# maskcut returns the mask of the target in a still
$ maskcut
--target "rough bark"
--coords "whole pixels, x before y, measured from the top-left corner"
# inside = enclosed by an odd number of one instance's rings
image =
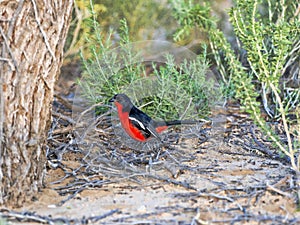
[[[11,204],[15,206],[21,206],[24,201],[31,199],[34,195],[43,185],[43,180],[46,157],[45,143],[51,120],[51,105],[53,98],[54,85],[62,63],[63,48],[71,18],[73,0],[6,0],[0,2],[0,71],[1,79],[0,92],[1,96],[0,101],[0,204]]]

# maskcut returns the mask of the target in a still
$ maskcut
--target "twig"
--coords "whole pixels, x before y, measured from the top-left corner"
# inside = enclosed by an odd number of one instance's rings
[[[270,83],[270,86],[275,96],[279,106],[279,110],[281,114],[282,124],[283,122],[284,129],[287,139],[288,149],[286,150],[283,144],[282,144],[271,134],[269,135],[270,137],[285,155],[287,155],[290,159],[292,167],[296,172],[299,172],[299,169],[296,162],[291,136],[288,125],[286,116],[286,112],[285,112],[281,97],[280,97],[278,91],[277,93],[277,89],[273,83]]]
[[[190,107],[192,103],[193,98],[190,98],[188,105],[185,110],[180,117],[180,120],[182,120],[182,119],[185,115]]]
[[[73,218],[72,219],[60,217],[56,218],[53,218],[49,216],[45,216],[39,215],[34,212],[19,212],[0,209],[0,217],[12,220],[14,219],[23,221],[24,222],[36,222],[54,225],[55,224],[61,224],[59,223],[68,224],[87,224],[90,222],[94,223],[112,215],[119,212],[119,209],[114,209],[108,212],[98,216],[91,216],[86,218],[84,215],[81,219]]]
[[[71,186],[67,187],[61,187],[67,190],[64,192],[59,192],[62,194],[66,194],[72,192],[74,192],[65,199],[61,201],[56,205],[61,206],[65,203],[73,198],[79,193],[87,189],[88,188],[92,187],[93,188],[98,187],[102,187],[104,183],[105,184],[114,183],[109,180],[95,180],[87,182],[85,181],[80,183],[80,187],[76,187],[74,184],[75,188],[74,190],[68,188]],[[61,189],[59,188],[53,188],[56,190]]]
[[[100,103],[97,103],[84,110],[84,111],[80,113],[78,118],[76,118],[77,123],[79,123],[79,121],[82,121],[82,117],[86,114],[94,109],[98,106],[104,105],[103,104],[103,102],[98,102]]]
[[[211,197],[216,198],[222,200],[226,200],[230,202],[234,202],[234,199],[230,198],[230,197],[218,195],[213,193],[204,193],[202,192],[197,194],[199,195],[197,196],[202,197]]]
[[[267,183],[266,185],[268,190],[274,191],[275,192],[281,195],[286,197],[291,198],[293,197],[291,194],[284,192],[277,188],[276,188],[273,186]]]
[[[147,176],[154,179],[167,182],[168,183],[169,183],[179,186],[183,187],[187,189],[194,190],[199,190],[188,183],[179,181],[167,177],[163,177],[155,175],[148,174],[145,176]]]
[[[69,126],[67,127],[59,128],[54,130],[52,133],[54,135],[56,135],[68,133],[72,132],[74,129],[74,127],[73,126]]]
[[[58,112],[53,111],[52,114],[52,115],[62,119],[68,122],[73,125],[77,122],[75,121],[71,118],[68,116],[62,114]]]

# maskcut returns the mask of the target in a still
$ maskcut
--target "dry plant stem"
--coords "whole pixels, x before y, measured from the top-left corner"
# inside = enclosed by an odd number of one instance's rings
[[[282,191],[279,189],[271,185],[267,182],[266,186],[268,190],[269,189],[271,191],[273,191],[279,194],[288,198],[294,198],[292,197],[294,196],[289,193]]]
[[[297,167],[295,163],[295,160],[291,157],[294,157],[294,153],[286,150],[282,144],[274,137],[270,131],[267,131],[268,138],[269,136],[271,140],[279,147],[281,151],[285,154],[291,159],[292,167],[295,171],[298,171]],[[259,116],[256,112],[255,114],[255,118],[258,119],[260,119],[260,114]],[[258,120],[258,122],[260,126],[264,126],[264,124],[260,121],[262,120]]]
[[[282,74],[285,74],[286,71],[289,66],[296,60],[298,55],[297,52],[299,51],[300,47],[300,40],[298,41],[297,41],[294,45],[293,49],[290,52],[288,56],[285,57],[290,57],[288,61],[286,63],[283,69],[282,70]]]
[[[269,116],[270,117],[272,118],[273,116],[271,112],[271,110],[269,106],[268,107],[268,103],[266,91],[266,83],[262,83],[261,88],[262,86],[262,97],[263,105],[265,110]]]
[[[296,165],[294,157],[294,153],[291,148],[288,152],[284,147],[269,130],[266,131],[269,138],[279,147],[281,151],[285,154],[291,159],[292,167],[295,171],[298,171],[297,165]],[[261,119],[260,113],[256,112],[255,108],[251,103],[250,107],[251,106],[253,113],[254,119],[256,120],[260,127],[264,127],[265,125]],[[286,125],[287,126],[284,126],[285,131],[289,131],[288,130],[286,119],[284,114],[282,114],[283,116],[282,120],[283,120]],[[288,139],[290,142],[291,144],[291,140],[289,132],[286,132]],[[280,105],[283,111],[283,106],[281,101],[280,101]],[[281,100],[277,92],[276,92],[279,98],[279,100]],[[273,87],[275,88],[274,85]]]
[[[186,116],[187,111],[190,107],[191,103],[192,105],[192,100],[194,99],[190,98],[189,100],[188,107],[187,105],[186,109],[180,117],[181,121],[183,117],[184,119],[185,114]]]
[[[87,113],[93,110],[94,109],[96,108],[94,107],[100,106],[104,104],[103,102],[98,102],[100,103],[97,103],[91,106],[85,110],[81,113],[80,112],[80,116],[76,119],[78,122],[79,123],[82,119],[83,116]]]
[[[15,219],[19,221],[28,222],[34,222],[46,224],[88,224],[89,222],[94,223],[105,218],[113,215],[114,214],[119,212],[119,209],[113,209],[106,213],[101,215],[95,216],[86,217],[84,216],[81,218],[71,218],[63,217],[53,218],[50,216],[45,216],[39,215],[34,212],[27,212],[29,211],[23,212],[19,212],[7,210],[1,210],[0,213],[0,217],[5,218],[11,219]]]
[[[296,165],[292,143],[287,122],[285,115],[285,113],[281,99],[278,93],[276,88],[273,83],[269,83],[270,87],[272,90],[274,94],[279,105],[279,112],[280,110],[282,120],[288,143],[288,150],[286,150],[282,144],[272,135],[270,131],[267,131],[268,135],[275,143],[280,149],[280,150],[290,158],[293,170],[297,171],[298,173],[299,169],[300,168]],[[256,47],[254,48],[258,49],[257,53],[258,53],[260,65],[261,65],[261,69],[260,74],[265,74],[266,78],[270,78],[270,73],[268,69],[267,69],[263,59],[263,55],[262,55],[260,50],[262,50],[260,45],[259,44],[259,40],[256,40]],[[254,35],[254,37],[257,37],[257,35],[255,27],[256,21],[253,19],[257,18],[255,17],[255,13],[257,8],[257,1],[255,1],[252,18],[253,18],[252,25],[252,31]],[[261,120],[260,116],[255,112],[254,115],[256,118],[261,127],[265,127]],[[275,74],[279,73],[279,63],[281,62],[277,62],[276,69],[276,71],[274,71],[274,75]],[[255,71],[254,67],[252,70]],[[252,67],[251,63],[250,66]]]
[[[295,159],[294,156],[294,152],[291,138],[290,134],[289,129],[286,118],[285,113],[281,99],[278,93],[274,84],[270,83],[270,86],[272,90],[275,95],[277,101],[279,105],[279,111],[280,111],[283,124],[285,133],[286,133],[288,144],[288,150],[287,150],[279,143],[280,145],[277,144],[284,153],[290,157],[291,161],[292,167],[295,171],[299,172],[299,165],[296,165]]]
[[[76,123],[73,119],[68,116],[65,115],[58,112],[52,112],[52,115],[58,117],[56,118],[62,119],[73,125]]]

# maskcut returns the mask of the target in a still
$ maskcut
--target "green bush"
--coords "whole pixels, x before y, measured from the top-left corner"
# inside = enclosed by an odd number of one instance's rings
[[[213,79],[207,79],[206,74],[209,64],[206,58],[206,47],[203,45],[203,54],[191,60],[184,60],[178,64],[172,55],[168,54],[161,55],[163,62],[152,62],[151,66],[142,60],[141,49],[136,48],[135,43],[131,43],[130,36],[126,20],[119,21],[121,25],[118,32],[120,35],[120,47],[112,49],[112,40],[110,35],[103,35],[103,31],[97,20],[96,16],[92,6],[91,13],[94,17],[88,22],[96,34],[93,39],[88,39],[89,53],[91,54],[85,55],[85,51],[81,53],[84,70],[82,78],[79,82],[82,92],[82,96],[88,100],[92,105],[101,102],[107,103],[112,96],[117,93],[124,93],[128,94],[136,105],[141,106],[143,110],[153,117],[165,119],[194,118],[205,117],[209,114],[210,108],[220,100],[221,94]],[[97,113],[102,113],[108,110],[106,108],[98,108]],[[145,72],[150,68],[152,72]]]
[[[175,38],[182,38],[182,35],[188,35],[190,30],[196,26],[208,35],[212,52],[221,75],[224,86],[227,87],[227,93],[233,93],[235,99],[239,100],[244,110],[250,114],[253,119],[275,144],[279,150],[288,156],[291,160],[292,167],[295,171],[299,171],[300,167],[299,147],[300,131],[298,125],[298,129],[293,129],[295,123],[299,122],[299,106],[300,98],[299,79],[299,75],[300,42],[299,38],[300,34],[300,30],[299,11],[297,15],[297,9],[298,5],[292,0],[287,1],[283,0],[279,3],[275,0],[236,0],[229,14],[232,25],[240,47],[234,51],[229,43],[226,39],[223,32],[218,29],[216,21],[210,14],[210,6],[207,1],[201,5],[189,1],[171,0],[174,13],[181,26]],[[275,133],[261,114],[263,108],[269,116],[270,120],[279,119],[283,125],[287,141],[281,139]],[[298,120],[291,121],[287,118],[292,115],[297,116]],[[242,58],[235,52],[246,52],[246,57]],[[294,86],[289,85],[293,80]],[[246,60],[248,66],[244,65]]]

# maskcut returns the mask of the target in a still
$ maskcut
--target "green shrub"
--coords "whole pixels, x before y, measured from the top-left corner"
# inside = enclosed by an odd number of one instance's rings
[[[112,49],[112,40],[110,35],[103,35],[102,28],[97,21],[95,13],[92,6],[91,13],[94,17],[88,22],[96,34],[93,39],[88,39],[90,54],[86,57],[83,51],[81,55],[84,69],[82,78],[79,84],[82,90],[81,95],[85,98],[92,104],[100,102],[107,103],[112,96],[117,93],[126,93],[132,98],[133,102],[139,106],[150,115],[156,118],[169,119],[206,117],[210,113],[210,108],[220,100],[221,94],[216,84],[214,79],[207,79],[206,74],[209,64],[206,58],[206,47],[203,45],[203,54],[191,60],[187,60],[177,63],[175,58],[170,54],[160,55],[164,59],[157,62],[153,61],[151,65],[147,62],[143,62],[142,49],[144,47],[130,42],[128,26],[126,20],[121,20],[119,32],[120,36],[120,47]],[[99,108],[97,113],[104,113],[108,108]],[[150,68],[152,72],[145,72]]]
[[[299,11],[297,15],[297,2],[290,0],[281,0],[280,4],[275,0],[238,0],[234,1],[234,5],[231,9],[229,15],[240,47],[234,51],[229,43],[226,39],[223,32],[218,29],[216,21],[210,14],[210,6],[207,1],[201,5],[196,4],[191,1],[171,0],[174,13],[181,26],[175,38],[183,38],[180,36],[189,34],[189,30],[195,27],[199,27],[202,31],[207,33],[214,58],[222,78],[223,84],[227,89],[227,93],[233,93],[235,98],[239,100],[244,110],[250,114],[253,119],[277,146],[279,150],[288,156],[291,160],[292,168],[298,172],[300,168],[299,145],[299,136],[300,130],[291,130],[296,122],[288,119],[291,116],[299,115],[300,90],[299,85],[299,80],[300,42],[299,38],[300,34],[300,26]],[[280,120],[283,126],[287,141],[281,140],[275,133],[261,114],[262,109],[266,110],[270,120]],[[235,53],[245,51],[247,56],[240,61],[240,56]],[[249,66],[245,66],[242,62],[246,61]],[[288,85],[292,82],[295,85]]]

